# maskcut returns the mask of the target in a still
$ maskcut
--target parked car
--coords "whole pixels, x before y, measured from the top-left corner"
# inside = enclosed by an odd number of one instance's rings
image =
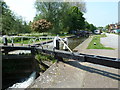
[[[115,30],[110,31],[113,33],[120,33],[120,29],[117,29]]]
[[[99,30],[94,30],[94,33],[97,34],[101,34],[101,31]]]

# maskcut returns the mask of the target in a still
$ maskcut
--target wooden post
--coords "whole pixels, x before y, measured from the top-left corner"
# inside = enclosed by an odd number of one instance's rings
[[[59,36],[55,37],[53,41],[53,45],[55,49],[59,50],[59,38],[58,37]]]
[[[4,55],[8,55],[8,51],[3,52],[6,54]]]
[[[31,55],[34,56],[36,55],[36,51],[33,47],[33,49],[31,49]]]
[[[12,46],[14,46],[14,38],[12,36]]]
[[[21,46],[23,46],[23,36],[21,39]]]
[[[7,46],[8,45],[8,41],[6,37],[3,37],[3,45]]]
[[[59,40],[56,40],[56,49],[59,50],[60,49],[59,44]]]
[[[60,49],[60,45],[58,36],[56,37],[55,37],[53,41],[54,43],[54,48],[58,50]],[[55,53],[54,58],[57,59],[57,63],[59,61],[63,61],[63,58],[58,56],[58,54],[57,56]]]

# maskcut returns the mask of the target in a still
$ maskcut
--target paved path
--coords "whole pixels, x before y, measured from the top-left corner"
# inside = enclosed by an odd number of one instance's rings
[[[92,37],[89,38],[83,42],[83,43],[76,47],[74,50],[76,51],[76,50],[81,53],[84,53],[84,54],[90,54],[90,55],[99,55],[99,56],[113,57],[113,58],[118,58],[119,56],[118,56],[118,48],[115,49],[115,50],[107,50],[107,49],[86,49],[91,41],[92,40]],[[117,45],[116,45],[117,48]],[[110,37],[109,38],[110,38]],[[102,39],[103,40],[103,39]],[[115,45],[114,46],[115,46]],[[114,48],[114,47],[113,48]]]
[[[107,37],[102,38],[100,39],[102,44],[107,47],[111,47],[117,49],[118,49],[118,44],[119,42],[118,41],[120,40],[120,36],[115,34],[110,34],[106,33]]]

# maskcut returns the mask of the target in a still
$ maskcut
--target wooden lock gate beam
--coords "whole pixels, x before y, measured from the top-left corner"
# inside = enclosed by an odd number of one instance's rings
[[[79,53],[74,53],[76,52],[72,53],[67,51],[57,50],[53,49],[55,50],[51,49],[45,49],[44,47],[44,49],[41,47],[19,47],[5,46],[1,47],[0,45],[0,48],[8,51],[17,50],[29,50],[33,51],[31,50],[35,51],[34,50],[38,52],[42,52],[47,54],[54,55],[58,56],[58,57],[70,59],[79,60],[79,61],[92,63],[106,66],[115,68],[120,69],[120,59],[116,58],[114,58],[99,56],[91,55]]]

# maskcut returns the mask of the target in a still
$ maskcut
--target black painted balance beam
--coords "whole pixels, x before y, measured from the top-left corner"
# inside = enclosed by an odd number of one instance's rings
[[[120,59],[116,58],[112,58],[100,56],[90,55],[79,53],[73,53],[66,51],[56,50],[48,49],[36,48],[37,50],[38,51],[53,55],[55,55],[59,57],[70,59],[78,60],[84,62],[89,62],[90,63],[102,65],[115,68],[120,69]]]
[[[6,50],[8,49],[9,51],[12,50],[29,50],[33,51],[31,50],[35,51],[34,50],[38,52],[39,51],[40,52],[44,52],[44,53],[53,55],[64,58],[77,60],[91,63],[102,65],[115,68],[120,69],[120,59],[116,58],[112,58],[100,56],[90,55],[79,53],[72,53],[67,51],[57,50],[53,49],[55,50],[51,49],[45,49],[44,47],[44,49],[41,47],[15,47],[9,46],[0,47],[3,49]]]

